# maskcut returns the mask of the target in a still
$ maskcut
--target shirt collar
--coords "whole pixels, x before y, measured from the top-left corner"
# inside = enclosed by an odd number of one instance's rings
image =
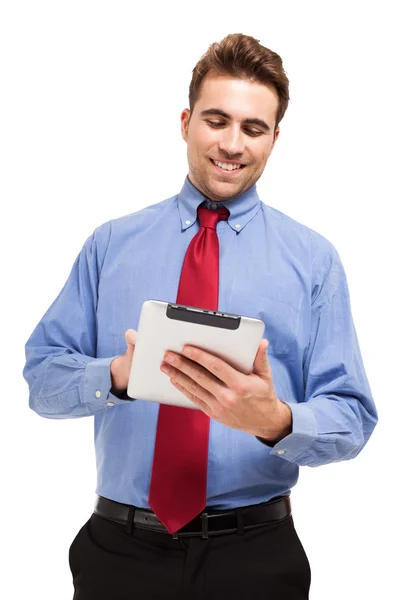
[[[255,215],[261,207],[261,202],[258,196],[255,184],[245,192],[236,198],[222,202],[212,202],[201,193],[189,180],[188,176],[186,176],[184,184],[178,196],[178,205],[181,221],[182,230],[185,230],[194,224],[197,219],[197,208],[201,205],[208,208],[215,209],[225,206],[229,209],[230,213],[228,223],[233,230],[239,233]]]

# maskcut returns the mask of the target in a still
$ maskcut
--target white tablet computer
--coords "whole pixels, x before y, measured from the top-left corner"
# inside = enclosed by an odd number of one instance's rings
[[[165,353],[168,349],[180,353],[186,343],[203,349],[223,359],[233,367],[245,374],[251,374],[259,345],[263,337],[265,326],[263,321],[252,317],[230,314],[156,300],[148,300],[143,303],[137,333],[137,338],[127,391],[129,396],[138,400],[146,400],[196,409],[199,408],[170,383],[169,376],[159,370]]]

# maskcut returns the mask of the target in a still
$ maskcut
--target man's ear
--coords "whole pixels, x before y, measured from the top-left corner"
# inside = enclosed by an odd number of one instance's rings
[[[275,137],[273,143],[273,147],[275,144],[275,143],[279,136],[280,132],[280,130],[279,126],[278,126],[275,132]]]
[[[185,108],[181,114],[181,133],[183,138],[186,143],[188,135],[188,130],[190,115],[190,110]]]

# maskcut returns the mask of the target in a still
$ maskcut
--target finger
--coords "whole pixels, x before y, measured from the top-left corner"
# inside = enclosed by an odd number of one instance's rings
[[[128,329],[125,333],[125,339],[127,344],[129,344],[136,345],[137,337],[137,331],[133,329]]]
[[[137,332],[131,329],[126,331],[125,335],[125,339],[127,344],[127,349],[125,353],[125,355],[130,363],[131,363],[134,355],[134,353],[136,342],[136,338]]]
[[[171,380],[172,385],[177,389],[183,394],[199,408],[209,416],[211,416],[211,412],[208,404],[195,395],[191,393],[183,386],[179,382],[175,380]]]
[[[270,373],[270,367],[268,358],[266,350],[269,344],[268,340],[263,339],[259,346],[254,363],[253,368],[253,372],[262,377],[268,377]]]
[[[173,380],[182,386],[190,394],[194,397],[196,397],[204,403],[208,405],[211,410],[212,404],[216,402],[216,398],[204,385],[206,382],[206,377],[203,379],[200,378],[201,383],[192,376],[185,373],[178,368],[174,368],[167,364],[168,371],[165,370],[165,364],[164,367],[164,372],[170,377],[171,381]],[[198,370],[198,368],[190,369],[190,365],[188,371]]]
[[[179,372],[183,373],[196,382],[200,387],[205,389],[214,397],[219,397],[222,391],[226,389],[226,386],[222,384],[221,380],[216,377],[206,369],[197,363],[178,354],[172,353],[173,365]]]
[[[241,384],[241,380],[244,375],[232,367],[222,359],[199,348],[192,346],[184,346],[181,353],[192,361],[196,362],[202,366],[216,378],[224,383],[229,387],[234,389],[236,386]]]

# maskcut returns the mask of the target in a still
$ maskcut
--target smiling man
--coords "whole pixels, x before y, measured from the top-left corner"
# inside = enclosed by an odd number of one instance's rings
[[[377,413],[364,369],[352,317],[345,273],[336,249],[324,237],[264,203],[255,189],[280,133],[279,125],[289,104],[288,81],[279,56],[250,36],[235,33],[212,45],[195,66],[189,92],[189,107],[181,113],[181,131],[187,146],[189,171],[179,194],[134,213],[101,225],[86,241],[61,292],[28,339],[24,375],[30,387],[30,407],[48,419],[94,416],[97,469],[97,496],[94,512],[73,540],[69,555],[76,600],[177,599],[265,598],[269,600],[307,600],[312,575],[308,558],[296,531],[291,512],[290,493],[298,478],[300,466],[318,466],[356,457],[368,441],[377,422]],[[265,322],[265,337],[257,350],[252,373],[245,376],[220,359],[199,348],[185,347],[181,353],[167,352],[160,367],[172,384],[197,406],[198,411],[129,398],[126,392],[135,345],[137,325],[144,300],[156,299],[259,318]]]
[[[279,127],[275,124],[279,103],[279,98],[273,86],[219,74],[211,70],[204,79],[198,99],[192,110],[187,109],[182,112],[182,134],[188,146],[189,179],[193,185],[209,199],[216,201],[230,200],[241,195],[254,185],[261,176],[279,133]]]

